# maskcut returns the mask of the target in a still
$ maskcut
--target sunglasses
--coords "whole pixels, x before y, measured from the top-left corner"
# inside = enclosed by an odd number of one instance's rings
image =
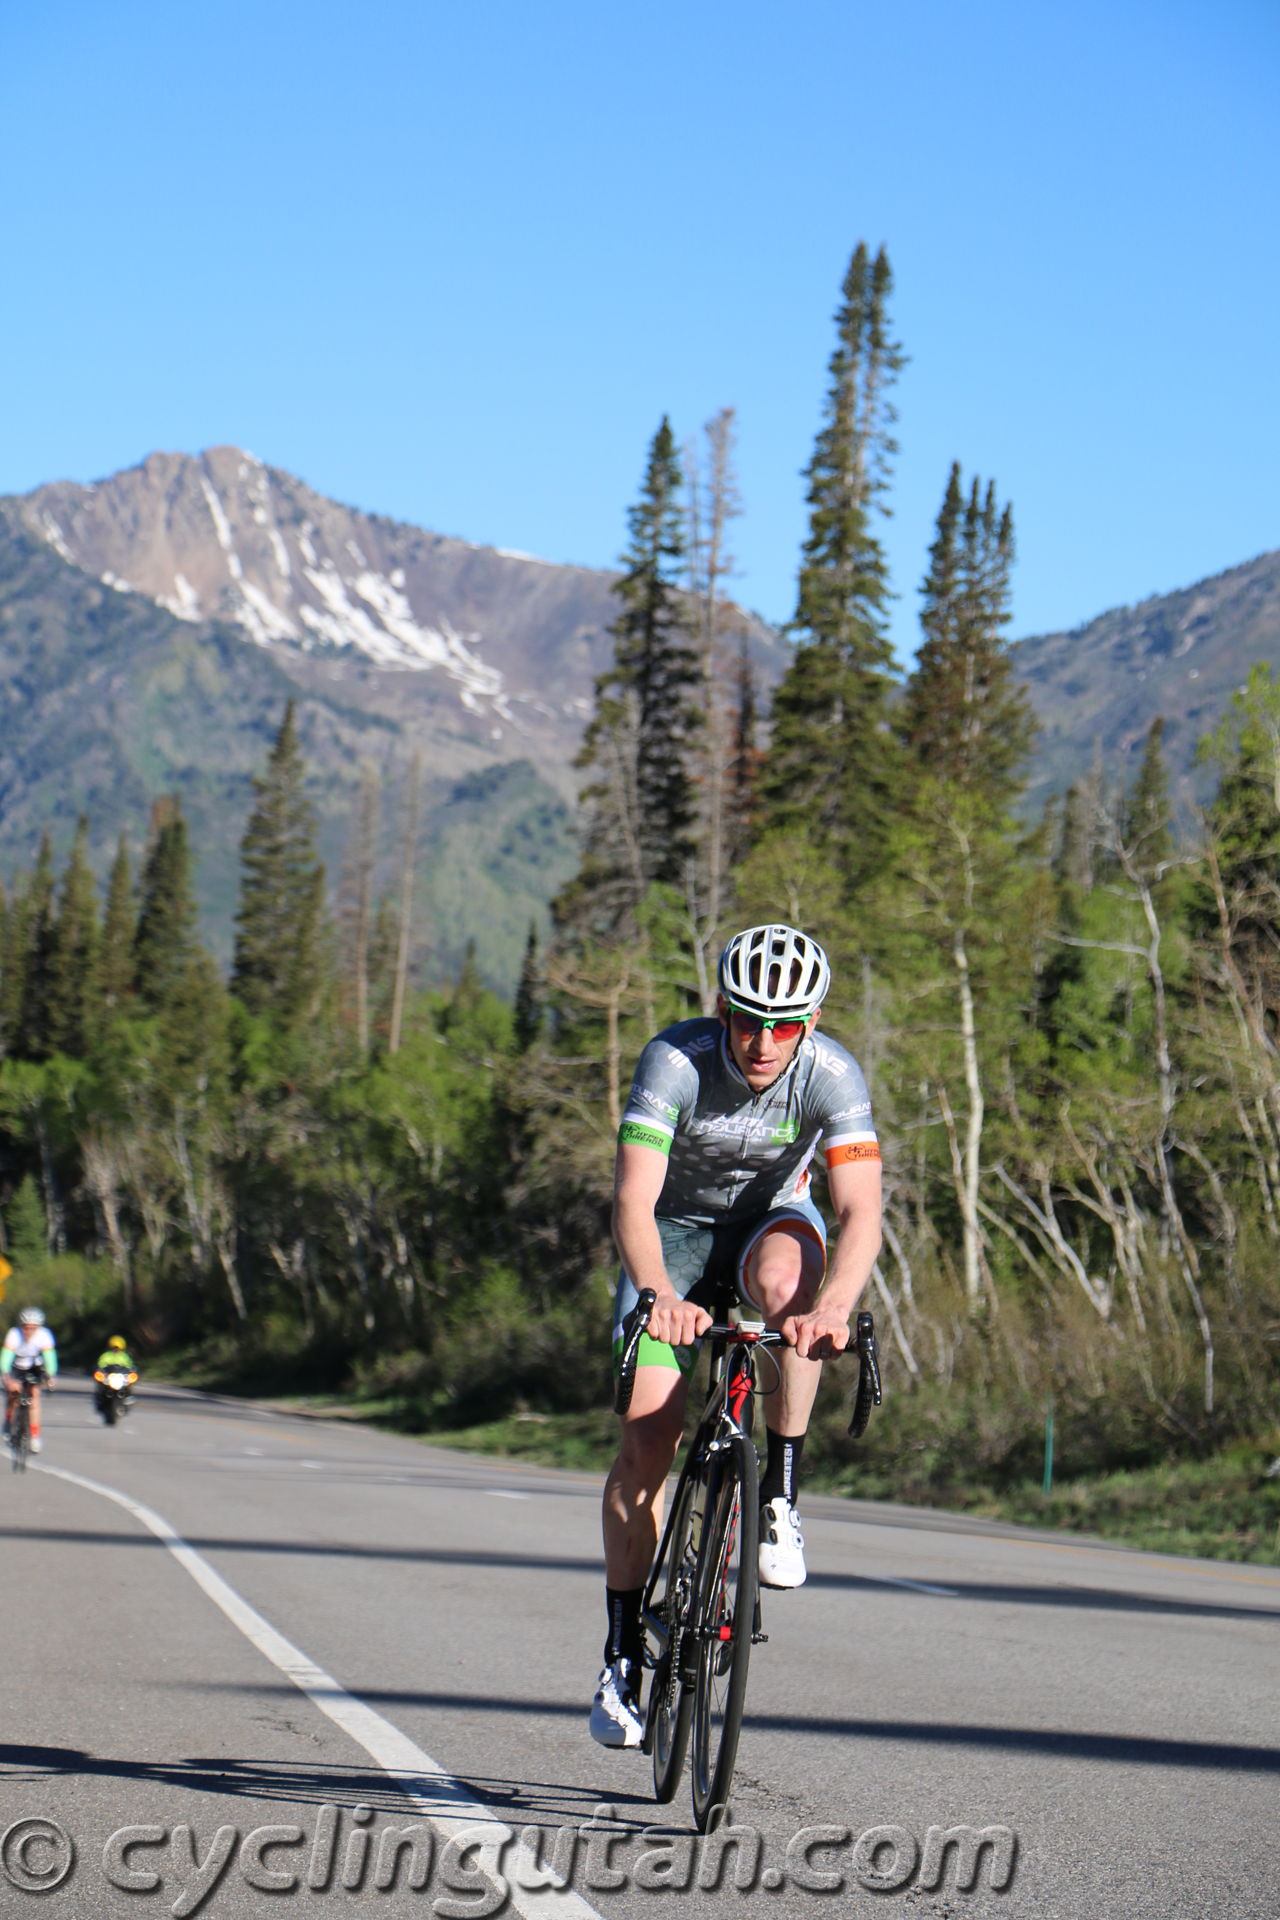
[[[745,1043],[756,1038],[763,1031],[769,1031],[779,1043],[784,1044],[796,1039],[803,1033],[806,1023],[804,1019],[786,1018],[767,1018],[733,1008],[730,1015],[734,1036],[741,1042]]]

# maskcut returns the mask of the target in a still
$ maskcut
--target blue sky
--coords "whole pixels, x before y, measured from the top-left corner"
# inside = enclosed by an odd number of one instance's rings
[[[904,657],[916,646],[916,588],[950,460],[958,458],[1013,500],[1019,540],[1014,632],[1065,626],[1280,546],[1280,9],[1270,0],[1073,0],[1068,4],[648,2],[642,5],[223,0],[215,9],[137,0],[25,8],[0,5],[0,157],[7,184],[0,289],[0,492],[110,473],[151,451],[236,442],[342,500],[455,534],[560,559],[608,565],[619,551],[648,440],[665,409],[682,437],[725,403],[738,407],[744,518],[736,528],[740,598],[777,620],[790,615],[804,515],[801,475],[820,416],[839,281],[856,240],[887,244],[897,279],[892,316],[910,363],[899,386],[901,448],[886,537],[898,593],[894,636]]]

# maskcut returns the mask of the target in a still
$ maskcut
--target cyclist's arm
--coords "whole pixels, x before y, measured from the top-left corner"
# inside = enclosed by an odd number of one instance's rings
[[[11,1372],[16,1351],[7,1339],[0,1348],[0,1375],[7,1376]]]
[[[812,1313],[787,1320],[782,1329],[784,1337],[794,1342],[801,1357],[807,1357],[811,1346],[821,1342],[841,1352],[847,1343],[849,1321],[869,1279],[881,1245],[881,1164],[878,1157],[852,1160],[827,1167],[828,1191],[841,1228],[826,1280]]]
[[[684,1303],[671,1287],[666,1272],[654,1211],[666,1177],[667,1155],[657,1149],[623,1141],[617,1148],[612,1234],[622,1263],[638,1292],[650,1287],[657,1297],[648,1323],[652,1338],[674,1345],[687,1345],[711,1323],[711,1315],[704,1309]]]

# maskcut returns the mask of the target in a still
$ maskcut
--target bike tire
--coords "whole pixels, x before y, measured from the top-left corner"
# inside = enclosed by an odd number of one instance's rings
[[[654,1708],[653,1754],[655,1798],[664,1805],[672,1801],[683,1775],[694,1708],[694,1689],[690,1679],[677,1671],[673,1687],[671,1676],[671,1657],[684,1666],[681,1646],[682,1628],[691,1618],[697,1567],[697,1478],[691,1474],[682,1477],[677,1493],[677,1512],[672,1532],[663,1599],[654,1610],[666,1620],[669,1635],[668,1650],[655,1669],[650,1686],[662,1689]]]
[[[13,1472],[25,1472],[28,1451],[29,1435],[27,1410],[21,1400],[12,1417],[10,1432],[10,1446]]]
[[[112,1399],[105,1404],[103,1411],[104,1422],[110,1427],[116,1424],[120,1416],[119,1403]]]
[[[695,1619],[699,1628],[692,1733],[692,1787],[695,1822],[700,1832],[712,1831],[723,1819],[729,1804],[743,1714],[758,1592],[759,1493],[757,1456],[752,1441],[738,1436],[718,1457],[713,1471],[699,1557]]]

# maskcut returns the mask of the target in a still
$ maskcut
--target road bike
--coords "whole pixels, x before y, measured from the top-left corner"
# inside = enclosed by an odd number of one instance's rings
[[[695,1822],[700,1832],[714,1831],[729,1804],[745,1699],[751,1648],[769,1637],[763,1632],[757,1561],[759,1522],[758,1460],[751,1430],[759,1357],[771,1349],[787,1344],[761,1322],[713,1321],[703,1337],[710,1343],[710,1386],[700,1422],[690,1441],[643,1601],[644,1665],[653,1671],[642,1748],[653,1757],[656,1798],[665,1805],[675,1796],[692,1742],[691,1786]],[[855,1337],[844,1351],[859,1355],[860,1374],[849,1432],[855,1439],[865,1431],[872,1406],[881,1404],[882,1388],[873,1316],[865,1311],[857,1316]],[[614,1408],[621,1416],[630,1407],[639,1348],[656,1296],[646,1288],[627,1319]],[[737,1303],[733,1295],[718,1293],[710,1310],[725,1313]]]
[[[31,1440],[30,1419],[32,1394],[35,1388],[45,1383],[43,1370],[24,1373],[20,1390],[12,1405],[8,1434],[12,1470],[18,1472],[25,1471]]]

